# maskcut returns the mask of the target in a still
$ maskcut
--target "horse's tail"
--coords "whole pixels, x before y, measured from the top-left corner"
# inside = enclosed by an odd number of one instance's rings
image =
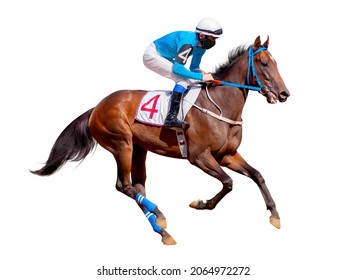
[[[51,175],[57,171],[68,161],[75,161],[75,162],[83,160],[96,146],[96,142],[92,136],[89,129],[88,125],[88,121],[92,111],[94,110],[92,108],[81,115],[69,124],[62,132],[56,140],[51,150],[49,157],[44,166],[40,169],[35,171],[30,171],[34,174],[42,176],[46,176]]]

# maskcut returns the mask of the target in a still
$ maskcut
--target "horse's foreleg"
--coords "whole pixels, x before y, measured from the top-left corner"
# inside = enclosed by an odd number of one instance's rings
[[[202,170],[209,175],[214,177],[221,182],[223,186],[220,192],[215,195],[212,199],[205,201],[199,200],[191,202],[189,206],[196,209],[206,209],[210,210],[214,209],[219,202],[223,199],[223,197],[231,191],[233,186],[233,181],[229,176],[220,166],[213,156],[210,153],[206,152],[203,154],[201,154],[195,159],[190,158],[190,163],[198,167]]]
[[[239,153],[234,154],[233,156],[229,155],[225,156],[221,161],[220,164],[234,171],[243,175],[251,178],[258,186],[261,192],[265,202],[267,208],[271,213],[270,219],[270,223],[277,228],[280,228],[280,218],[278,213],[276,209],[276,205],[267,187],[264,179],[260,172],[252,167],[243,159]]]

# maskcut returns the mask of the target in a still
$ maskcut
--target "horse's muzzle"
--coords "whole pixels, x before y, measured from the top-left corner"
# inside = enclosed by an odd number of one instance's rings
[[[276,94],[268,90],[265,92],[261,94],[266,97],[268,103],[272,104],[276,104],[278,100],[280,102],[285,102],[290,95],[291,94],[287,91],[283,91],[278,94]]]

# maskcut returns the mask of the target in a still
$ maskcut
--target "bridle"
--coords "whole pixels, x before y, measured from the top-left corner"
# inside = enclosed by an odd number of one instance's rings
[[[246,79],[246,84],[240,84],[218,80],[212,81],[215,84],[219,85],[232,86],[230,87],[244,88],[250,90],[257,91],[263,95],[267,95],[270,91],[266,86],[262,84],[258,77],[254,64],[254,59],[255,55],[256,55],[262,51],[267,49],[266,47],[262,46],[258,49],[255,52],[252,46],[248,48],[248,63]],[[251,75],[255,78],[257,85],[251,85],[250,83],[250,79]]]
[[[214,80],[210,83],[217,85],[221,85],[239,88],[242,88],[250,90],[257,91],[263,95],[267,96],[271,94],[270,90],[266,86],[262,84],[257,75],[256,70],[254,64],[254,56],[262,51],[267,49],[266,47],[262,46],[258,49],[255,52],[252,46],[248,48],[248,65],[246,79],[246,84],[240,84],[229,82],[218,80]],[[203,108],[195,104],[192,105],[204,113],[215,118],[232,125],[242,125],[242,121],[237,121],[226,118],[222,116],[222,111],[220,107],[213,101],[208,91],[208,87],[206,87],[206,93],[208,98],[216,107],[219,110],[220,114],[218,115],[213,112]],[[257,85],[251,85],[250,80],[251,74],[255,79]]]
[[[250,82],[250,72],[252,72],[252,75],[255,79],[258,86],[259,87],[254,86],[252,90],[255,90],[259,92],[264,95],[269,92],[269,90],[265,85],[264,87],[257,75],[256,70],[254,64],[254,56],[260,52],[264,50],[267,50],[267,48],[262,46],[254,52],[253,47],[250,47],[248,50],[248,66],[246,80],[246,82],[249,86]]]

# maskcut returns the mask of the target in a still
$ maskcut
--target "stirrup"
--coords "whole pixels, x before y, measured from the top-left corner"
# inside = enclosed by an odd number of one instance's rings
[[[185,130],[189,128],[190,125],[187,122],[178,120],[176,117],[175,118],[169,119],[166,118],[165,123],[164,121],[163,127],[170,129],[177,130],[177,129],[181,129]]]

